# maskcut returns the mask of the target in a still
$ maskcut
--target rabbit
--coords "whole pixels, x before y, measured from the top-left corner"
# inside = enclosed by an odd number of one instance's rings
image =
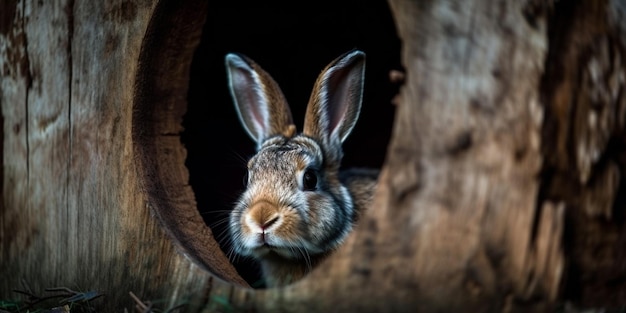
[[[263,279],[267,287],[285,286],[298,280],[309,272],[344,241],[357,221],[360,214],[370,205],[378,177],[379,169],[355,168],[340,171],[340,163],[343,155],[342,144],[351,132],[359,116],[363,94],[365,62],[365,53],[354,49],[333,60],[319,75],[315,83],[306,111],[302,133],[297,133],[289,107],[281,90],[273,78],[251,59],[241,54],[230,53],[225,56],[229,89],[240,121],[248,135],[256,142],[256,154],[247,162],[248,175],[246,188],[241,194],[229,216],[229,232],[234,252],[240,255],[251,257],[259,262]]]

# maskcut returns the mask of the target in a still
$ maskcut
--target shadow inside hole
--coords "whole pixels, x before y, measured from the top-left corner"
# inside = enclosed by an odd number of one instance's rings
[[[391,100],[397,92],[397,86],[389,81],[389,70],[400,69],[400,44],[387,3],[382,1],[363,2],[353,0],[336,2],[318,0],[314,6],[303,6],[297,2],[284,3],[280,6],[254,1],[237,1],[211,2],[202,38],[192,61],[188,97],[188,109],[183,121],[184,130],[181,139],[188,152],[186,164],[200,213],[242,277],[253,287],[263,287],[259,266],[252,260],[231,255],[228,240],[228,215],[244,185],[246,161],[254,152],[255,144],[243,130],[228,91],[224,61],[225,55],[230,52],[241,52],[253,59],[271,75],[281,87],[290,105],[297,128],[301,131],[306,106],[314,82],[321,70],[333,59],[351,49],[360,49],[367,54],[364,98],[360,117],[352,133],[343,145],[344,151],[343,167],[361,166],[378,168],[382,166],[391,134],[394,110]]]

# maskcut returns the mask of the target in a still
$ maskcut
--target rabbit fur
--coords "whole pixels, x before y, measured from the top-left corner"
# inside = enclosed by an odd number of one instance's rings
[[[318,76],[308,104],[302,133],[296,132],[289,106],[280,88],[273,78],[251,59],[241,54],[229,53],[225,57],[230,92],[241,123],[248,134],[256,143],[257,153],[249,160],[247,185],[229,216],[229,230],[234,252],[259,260],[266,285],[270,287],[281,286],[294,282],[310,271],[345,240],[361,212],[370,204],[378,175],[378,169],[357,169],[339,170],[343,154],[341,146],[351,132],[359,116],[363,93],[365,62],[365,53],[354,49],[333,60]]]

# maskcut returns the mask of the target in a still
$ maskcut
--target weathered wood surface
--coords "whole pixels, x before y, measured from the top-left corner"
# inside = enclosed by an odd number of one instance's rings
[[[170,305],[180,302],[186,294],[202,291],[211,284],[210,275],[177,250],[174,243],[155,218],[138,170],[141,164],[133,149],[132,131],[136,84],[141,49],[150,20],[157,11],[194,18],[181,25],[181,40],[190,42],[180,54],[187,57],[177,61],[177,78],[183,79],[191,61],[194,43],[202,27],[206,4],[189,2],[177,7],[173,1],[156,5],[156,1],[3,1],[0,5],[3,18],[0,36],[1,97],[3,124],[3,160],[2,207],[0,219],[0,250],[2,254],[0,270],[0,298],[4,300],[20,298],[14,289],[25,290],[22,279],[39,295],[45,295],[44,288],[64,286],[76,290],[98,290],[106,295],[100,303],[103,310],[118,312],[123,308],[133,308],[130,291],[145,301],[172,298]],[[171,101],[173,97],[184,99],[186,88],[172,90],[160,98]],[[172,153],[185,154],[179,142],[171,147]],[[216,285],[213,292],[228,288]],[[220,269],[225,276],[231,268]],[[176,88],[182,84],[170,84]]]
[[[623,91],[626,86],[626,73],[624,63],[626,43],[626,1],[576,1],[572,3],[556,5],[548,33],[550,45],[544,76],[541,85],[545,106],[543,133],[543,147],[544,163],[540,200],[561,201],[565,204],[567,228],[564,239],[568,257],[568,274],[563,284],[563,296],[591,306],[623,306],[626,298],[626,205],[624,197],[626,191],[622,176],[626,173],[625,145],[626,115],[626,98]]]
[[[35,290],[60,286],[105,292],[102,311],[116,311],[133,306],[129,291],[146,300],[167,299],[170,306],[187,300],[191,311],[215,311],[228,299],[228,308],[264,312],[344,311],[373,312],[393,311],[510,312],[549,311],[566,299],[585,305],[624,305],[626,286],[626,240],[622,177],[626,165],[624,155],[624,49],[626,5],[623,1],[565,2],[473,0],[469,1],[389,1],[403,45],[406,80],[399,96],[395,127],[374,208],[367,212],[346,245],[305,279],[284,289],[250,290],[229,265],[197,213],[184,166],[185,151],[179,140],[189,66],[207,6],[204,1],[130,1],[115,3],[65,0],[61,1],[7,1],[0,3],[0,102],[2,110],[3,157],[0,223],[0,299],[14,295],[24,279]]]

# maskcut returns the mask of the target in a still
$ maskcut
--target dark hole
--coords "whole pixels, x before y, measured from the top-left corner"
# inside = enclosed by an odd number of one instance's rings
[[[190,173],[190,183],[194,191],[199,211],[226,253],[230,251],[228,244],[227,217],[236,198],[245,186],[245,163],[254,152],[254,143],[246,134],[239,122],[227,88],[224,57],[228,52],[240,52],[252,58],[278,81],[290,104],[296,125],[301,131],[306,105],[315,79],[322,69],[334,58],[354,48],[363,50],[367,56],[364,100],[360,117],[353,132],[344,144],[343,166],[364,166],[380,168],[383,163],[391,133],[395,109],[390,102],[399,87],[389,81],[389,70],[400,69],[400,44],[388,6],[385,1],[318,1],[304,5],[299,1],[283,2],[281,6],[257,1],[212,1],[202,39],[193,59],[188,97],[188,109],[183,122],[182,141],[188,152],[186,163]],[[254,287],[260,287],[259,267],[250,260],[230,256],[232,261],[242,277]]]

